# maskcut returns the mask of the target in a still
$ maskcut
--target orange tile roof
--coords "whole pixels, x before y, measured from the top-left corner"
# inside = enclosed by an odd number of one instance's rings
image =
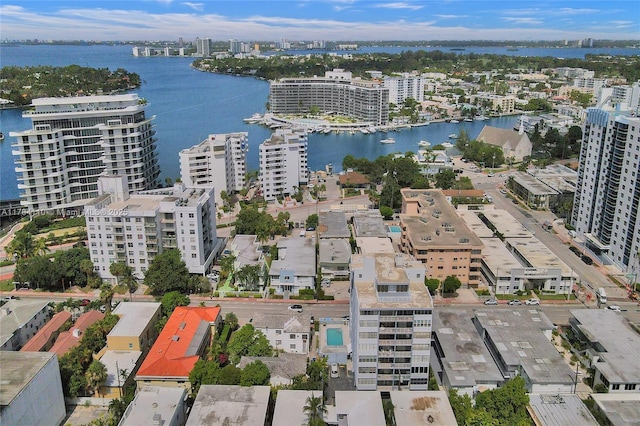
[[[200,358],[199,354],[195,353],[194,349],[200,347],[200,342],[194,342],[194,338],[201,337],[198,333],[204,326],[208,327],[216,321],[220,314],[220,307],[176,307],[138,371],[137,377],[188,377],[195,364]]]
[[[360,185],[369,184],[370,182],[367,176],[359,172],[354,171],[352,172],[348,172],[344,175],[340,175],[339,180],[341,185],[353,184],[354,185]]]
[[[60,356],[66,354],[69,350],[78,345],[84,331],[90,326],[96,322],[104,318],[105,314],[95,310],[91,310],[81,315],[76,321],[69,331],[65,331],[59,335],[55,343],[49,352],[53,352]]]
[[[26,351],[35,352],[42,351],[43,349],[49,342],[53,334],[59,330],[65,322],[71,319],[71,313],[65,311],[61,311],[53,316],[24,346],[19,351]]]

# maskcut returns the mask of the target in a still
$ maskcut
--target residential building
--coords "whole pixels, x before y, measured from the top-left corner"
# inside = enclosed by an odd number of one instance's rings
[[[196,38],[196,56],[207,57],[211,56],[212,50],[212,40],[209,38]]]
[[[18,351],[50,320],[51,310],[47,301],[43,301],[19,300],[15,299],[9,301],[0,307],[0,351]]]
[[[551,336],[554,326],[544,313],[536,309],[515,309],[504,310],[486,309],[476,311],[472,320],[482,340],[486,346],[504,378],[508,379],[520,376],[524,379],[527,392],[548,394],[569,393],[573,391],[575,383],[575,373],[551,342]]]
[[[513,193],[529,207],[536,210],[549,210],[555,199],[559,196],[559,192],[540,181],[533,176],[525,172],[516,171],[509,176],[507,186]]]
[[[339,175],[339,181],[341,188],[357,188],[368,189],[371,185],[371,183],[366,175],[356,171],[349,170],[345,173]]]
[[[238,271],[247,266],[259,267],[259,271],[257,283],[251,283],[243,282],[241,274],[235,274],[236,283],[247,289],[259,287],[260,289],[264,285],[263,270],[266,266],[265,261],[260,242],[257,241],[257,235],[245,235],[237,234],[233,239],[231,245],[231,254],[235,257],[234,266],[234,271]]]
[[[590,426],[598,426],[599,424],[577,394],[529,394],[529,413],[532,417],[536,425],[545,426],[571,425]]]
[[[185,424],[188,394],[186,389],[158,386],[148,386],[142,388],[137,392],[133,401],[129,404],[122,417],[118,425],[123,426],[156,425],[169,426],[182,426]]]
[[[308,420],[307,416],[303,409],[307,402],[311,398],[323,398],[323,393],[319,391],[293,390],[284,389],[279,389],[277,395],[273,416],[273,425],[304,425]],[[326,423],[326,415],[324,419]]]
[[[515,104],[516,98],[512,96],[504,96],[493,94],[477,94],[476,97],[480,104],[485,105],[492,110],[504,114],[513,114],[515,110]]]
[[[477,287],[481,282],[481,257],[483,246],[481,240],[469,229],[453,207],[448,203],[442,191],[438,190],[415,190],[406,188],[401,190],[403,202],[400,218],[402,251],[411,255],[426,265],[428,277],[442,281],[449,276],[456,276],[465,287]]]
[[[595,73],[594,71],[589,70],[582,68],[561,67],[553,69],[553,72],[559,77],[568,79],[583,78],[593,78]]]
[[[247,387],[235,385],[202,385],[199,390],[185,426],[214,426],[221,425],[248,426],[263,425],[267,424],[267,417],[270,401],[271,388],[267,386],[253,386]]]
[[[110,265],[115,262],[125,262],[131,267],[136,277],[142,279],[156,255],[168,249],[177,248],[190,273],[200,274],[204,275],[211,267],[216,255],[222,249],[222,242],[217,239],[214,191],[212,187],[187,187],[181,183],[176,183],[173,187],[131,194],[126,189],[126,176],[111,176],[99,178],[99,197],[85,204],[84,211],[86,219],[90,255],[97,273],[104,279],[116,280],[109,270]]]
[[[145,355],[152,345],[157,335],[156,326],[161,317],[161,304],[156,302],[122,302],[116,307],[112,313],[120,317],[119,320],[107,336],[107,350],[141,351]]]
[[[401,254],[394,255],[379,254],[369,257],[353,256],[350,289],[352,358],[355,385],[358,390],[427,390],[430,358],[433,302],[424,282],[425,276],[425,266],[420,262]]]
[[[337,391],[335,393],[334,405],[330,405],[326,406],[327,410],[326,423],[333,426],[355,424],[360,424],[370,426],[385,426],[386,424],[380,392]]]
[[[190,390],[189,374],[197,361],[205,357],[217,327],[222,321],[219,307],[197,307],[179,306],[174,310],[139,369],[135,378],[139,386],[153,386],[160,385],[185,387]]]
[[[307,370],[308,358],[307,354],[297,354],[284,352],[272,357],[255,357],[243,356],[237,366],[238,368],[243,369],[249,364],[254,362],[259,361],[266,365],[270,373],[269,385],[274,387],[292,385],[294,377],[298,376],[305,375]]]
[[[282,295],[287,294],[298,295],[300,289],[315,289],[316,265],[316,258],[315,245],[313,240],[309,238],[281,238],[277,243],[278,255],[277,260],[273,260],[269,270],[270,284],[275,290],[275,294]]]
[[[637,354],[640,349],[640,338],[636,332],[620,314],[609,310],[570,310],[569,325],[577,338],[585,349],[583,353],[588,357],[588,366],[594,369],[593,377],[594,379],[593,386],[603,385],[609,393],[628,392],[638,393],[640,389],[640,362],[637,358]]]
[[[17,139],[13,145],[18,183],[21,194],[21,204],[30,211],[70,207],[81,207],[88,200],[98,196],[97,177],[104,175],[124,175],[128,177],[128,190],[135,191],[151,189],[158,186],[159,167],[157,161],[155,132],[152,124],[154,117],[147,118],[145,114],[147,103],[136,94],[34,99],[32,103],[33,108],[25,111],[22,117],[31,119],[32,129],[9,133]]]
[[[611,426],[631,426],[636,425],[640,416],[640,393],[592,393],[590,397],[594,400],[597,412],[604,416]]]
[[[181,181],[191,187],[214,187],[216,191],[216,204],[220,207],[224,204],[221,195],[222,191],[226,191],[228,195],[241,190],[245,187],[245,177],[247,172],[246,163],[246,154],[249,148],[247,131],[223,134],[212,134],[199,144],[179,152]]]
[[[348,277],[349,273],[349,268],[351,257],[351,245],[344,239],[331,238],[333,239],[319,239],[319,267],[321,268],[322,276],[335,278],[340,277]]]
[[[601,78],[597,78],[589,77],[591,78],[584,77],[580,77],[573,80],[573,85],[574,87],[588,90],[591,94],[597,97],[600,91],[606,84],[606,80]]]
[[[579,157],[578,179],[571,222],[579,237],[583,238],[588,248],[597,254],[601,254],[627,274],[636,274],[636,281],[640,267],[640,215],[638,211],[640,204],[640,118],[622,110],[620,103],[616,110],[610,105],[589,109],[583,132],[583,140]]]
[[[351,234],[347,221],[345,212],[339,211],[332,211],[321,211],[318,215],[318,224],[317,228],[320,239],[346,239],[350,238]]]
[[[433,391],[416,391],[412,392],[390,391],[390,400],[393,405],[395,421],[396,426],[413,426],[423,424],[446,425],[456,425],[457,422],[446,392],[441,390]]]
[[[78,345],[86,329],[98,321],[103,319],[105,315],[101,312],[96,310],[92,310],[82,314],[75,322],[70,329],[59,334],[54,344],[49,351],[55,353],[59,356],[66,354],[69,350]]]
[[[0,425],[46,425],[57,426],[63,423],[66,416],[66,411],[58,360],[55,354],[47,352],[22,352],[0,351],[0,375],[2,382],[0,389]]]
[[[527,134],[523,129],[516,131],[489,126],[484,126],[482,130],[476,139],[487,144],[497,146],[502,149],[505,161],[510,158],[517,162],[521,161],[526,157],[531,156],[532,150],[532,144]],[[499,165],[500,164],[491,164],[492,169]],[[487,168],[490,165],[486,164]]]
[[[266,337],[272,347],[277,351],[282,351],[286,353],[303,354],[309,353],[311,336],[310,319],[309,315],[286,311],[281,313],[257,314],[252,323],[255,329],[261,331]]]
[[[121,398],[124,394],[124,388],[133,385],[135,374],[142,361],[142,351],[106,350],[99,361],[106,367],[107,376],[105,380],[100,386],[98,392],[99,396],[106,399],[114,399]]]
[[[498,368],[495,361],[476,330],[473,321],[473,314],[463,309],[439,308],[434,312],[432,342],[434,356],[431,361],[431,367],[439,382],[448,390],[456,389],[459,395],[467,395],[473,399],[480,392],[500,387],[506,380]]]
[[[259,169],[260,180],[263,196],[266,201],[271,201],[277,198],[294,194],[301,185],[306,185],[308,181],[307,147],[308,143],[306,133],[299,131],[283,130],[279,129],[259,146]]]
[[[324,77],[310,77],[284,78],[270,83],[270,103],[271,111],[275,114],[306,114],[313,108],[317,108],[321,112],[330,112],[352,118],[360,122],[368,123],[372,125],[387,125],[389,118],[389,89],[385,88],[380,82],[352,79],[341,70],[328,71]]]
[[[355,211],[352,216],[353,226],[355,237],[367,237],[388,238],[388,230],[383,221],[383,218],[378,209],[372,209],[374,210]]]
[[[71,314],[66,311],[61,311],[53,316],[20,350],[21,351],[34,352],[49,351],[54,344],[60,332],[60,330],[64,324],[71,320]]]
[[[424,99],[424,94],[425,80],[422,76],[413,75],[409,73],[403,73],[399,75],[385,76],[383,79],[383,86],[389,90],[389,102],[401,107],[406,99],[411,98],[418,102],[422,102]]]

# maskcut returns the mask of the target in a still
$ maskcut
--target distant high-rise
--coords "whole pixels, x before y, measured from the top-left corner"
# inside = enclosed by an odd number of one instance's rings
[[[98,195],[97,179],[101,175],[127,175],[129,191],[137,191],[155,188],[160,171],[157,160],[155,132],[152,125],[153,117],[149,118],[145,116],[146,103],[135,94],[123,95],[33,99],[33,109],[24,112],[23,117],[32,119],[32,129],[9,133],[17,140],[13,143],[18,184],[21,194],[21,202],[29,211],[79,206]]]
[[[211,39],[207,38],[196,38],[196,55],[198,56],[207,57],[211,55],[211,48],[212,44]]]
[[[407,98],[412,98],[421,103],[424,99],[424,93],[425,81],[422,77],[405,73],[401,74],[403,75],[396,75],[384,77],[383,83],[385,88],[389,88],[389,102],[398,105],[402,105]]]
[[[272,136],[259,146],[259,159],[260,181],[264,199],[269,201],[279,197],[291,195],[295,192],[295,188],[307,183],[308,179],[307,152],[307,135],[303,132],[297,132],[289,130],[277,130]]]
[[[230,53],[235,54],[241,53],[242,51],[242,47],[243,43],[237,40],[233,39],[232,38],[229,42],[230,44],[229,49]]]

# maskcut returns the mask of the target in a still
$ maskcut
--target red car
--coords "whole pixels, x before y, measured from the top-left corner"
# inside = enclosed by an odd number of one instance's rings
[[[88,305],[91,301],[88,299],[82,299],[80,302],[80,306],[84,306],[83,307]]]

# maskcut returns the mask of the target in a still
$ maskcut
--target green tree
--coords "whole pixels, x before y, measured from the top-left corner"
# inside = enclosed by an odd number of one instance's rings
[[[473,404],[471,398],[467,395],[459,395],[456,389],[449,389],[449,402],[450,404],[457,422],[460,425],[465,425],[467,420],[471,415],[473,411]]]
[[[86,376],[87,388],[89,394],[94,394],[98,393],[100,385],[106,380],[107,376],[107,370],[104,364],[103,364],[98,360],[94,360],[90,365],[86,372]]]
[[[306,226],[307,228],[311,227],[316,228],[318,225],[318,220],[319,222],[318,215],[319,214],[314,213],[310,215],[309,215],[307,219],[306,220]]]
[[[235,364],[239,362],[241,357],[246,355],[253,356],[268,356],[272,355],[273,350],[263,333],[257,330],[250,324],[246,324],[234,333],[233,334],[227,345],[230,361]]]
[[[499,426],[500,422],[492,417],[488,412],[483,409],[475,409],[470,412],[463,426]]]
[[[87,276],[81,266],[83,260],[91,259],[89,251],[86,247],[74,247],[68,250],[62,250],[55,252],[54,261],[62,271],[64,280],[67,286],[75,285],[82,287],[87,284]]]
[[[105,309],[105,313],[107,314],[111,312],[111,303],[114,295],[114,291],[112,285],[108,283],[104,283],[100,288],[100,300],[104,303]]]
[[[380,206],[379,210],[384,219],[392,219],[394,214],[394,210],[390,207],[386,206]]]
[[[267,385],[269,384],[270,374],[268,367],[262,362],[259,360],[257,360],[247,365],[246,365],[242,372],[240,380],[240,386],[256,386]]]
[[[18,260],[14,273],[14,280],[22,284],[28,282],[33,289],[33,287],[47,291],[58,291],[62,289],[63,272],[57,263],[45,257],[37,256],[28,258],[22,258]]]
[[[109,272],[116,278],[116,285],[119,285],[119,281],[125,276],[131,273],[131,268],[124,262],[121,261],[110,264],[109,268]]]
[[[220,258],[218,261],[221,269],[221,280],[225,278],[234,273],[234,264],[237,258],[233,254],[229,254]]]
[[[454,186],[456,179],[456,174],[451,170],[442,170],[435,175],[435,187],[445,190],[450,189]]]
[[[431,295],[435,295],[440,285],[440,281],[438,279],[425,277],[425,286],[428,288]]]
[[[442,289],[443,293],[448,294],[454,293],[461,287],[461,283],[459,279],[457,277],[453,276],[450,276],[446,277],[442,284]]]
[[[190,290],[194,290],[194,282],[190,280],[190,275],[185,263],[180,256],[180,251],[176,249],[168,249],[156,256],[150,266],[145,275],[144,282],[151,290],[152,294],[157,295],[161,295],[173,291],[177,291],[188,294]]]
[[[502,387],[483,392],[476,396],[476,409],[480,410],[484,409],[489,414],[491,418],[496,419],[500,425],[529,425],[530,422],[526,407],[529,403],[529,397],[526,390],[525,381],[520,375],[504,383]]]
[[[238,270],[236,274],[236,280],[243,285],[246,290],[251,291],[257,291],[259,287],[261,272],[261,266],[257,264],[255,265],[247,264]]]
[[[166,316],[170,316],[177,306],[188,306],[190,303],[190,298],[187,296],[177,291],[173,291],[165,293],[160,299],[162,315]]]
[[[197,394],[201,385],[218,384],[218,375],[221,368],[219,364],[216,360],[204,360],[200,359],[195,363],[193,368],[189,374],[189,380],[193,394]]]
[[[306,426],[322,426],[326,425],[324,419],[327,413],[327,410],[323,401],[322,396],[317,396],[313,395],[306,399],[306,403],[303,410],[307,417]]]
[[[236,330],[238,326],[238,319],[236,315],[232,312],[229,312],[225,315],[224,320],[224,324],[228,326],[231,330],[232,331]]]
[[[36,252],[35,240],[32,234],[23,230],[23,232],[17,232],[14,236],[10,243],[6,245],[5,252],[11,257],[22,258],[26,258],[34,256]]]
[[[217,384],[222,385],[236,385],[241,384],[243,370],[238,368],[234,364],[229,364],[219,370],[217,376]]]

